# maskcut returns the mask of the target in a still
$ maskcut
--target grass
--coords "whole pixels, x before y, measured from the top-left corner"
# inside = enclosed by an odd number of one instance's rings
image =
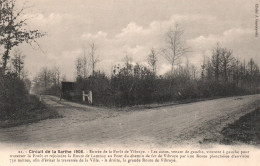
[[[221,142],[225,144],[234,144],[238,142],[247,143],[245,144],[259,145],[260,143],[260,108],[257,108],[257,109],[241,117],[236,121],[234,123],[230,124],[226,127],[222,129],[221,133],[223,136],[224,137],[222,141]]]
[[[39,120],[50,119],[59,118],[61,117],[56,110],[55,110],[41,102],[39,100],[36,96],[30,95],[29,95],[26,101],[21,105],[14,111],[10,114],[4,118],[1,118],[0,122],[0,126],[1,128],[5,128],[17,126],[19,125],[31,123],[41,121]]]

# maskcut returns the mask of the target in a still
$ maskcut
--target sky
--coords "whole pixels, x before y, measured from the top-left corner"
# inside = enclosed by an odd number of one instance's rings
[[[30,18],[27,23],[29,29],[38,29],[47,34],[42,38],[37,40],[41,48],[33,47],[23,44],[18,48],[26,55],[25,64],[25,68],[28,72],[30,78],[32,78],[39,72],[42,67],[46,66],[50,68],[58,66],[62,73],[66,75],[67,80],[74,81],[76,72],[75,67],[76,58],[83,55],[84,49],[87,55],[89,51],[89,44],[95,42],[97,49],[96,54],[99,60],[100,60],[96,68],[110,75],[112,66],[122,62],[126,54],[131,58],[133,63],[146,64],[146,58],[152,48],[159,51],[165,46],[165,34],[169,28],[173,27],[177,23],[184,29],[183,39],[191,51],[182,58],[182,62],[188,61],[198,67],[202,64],[203,56],[211,56],[212,50],[218,42],[222,46],[227,48],[233,50],[233,56],[242,60],[252,58],[260,65],[260,37],[255,37],[255,22],[256,18],[255,5],[260,4],[260,0],[181,0],[72,0],[19,0],[17,7],[19,8],[24,2],[30,7],[25,11],[24,18]],[[170,70],[171,66],[162,56],[159,56],[158,69],[158,74],[162,74]]]

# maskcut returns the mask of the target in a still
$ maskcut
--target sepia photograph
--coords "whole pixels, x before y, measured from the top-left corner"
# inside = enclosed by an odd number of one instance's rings
[[[0,166],[31,165],[196,165],[258,165],[260,156],[260,69],[259,0],[242,1],[238,0],[85,0],[0,0]]]

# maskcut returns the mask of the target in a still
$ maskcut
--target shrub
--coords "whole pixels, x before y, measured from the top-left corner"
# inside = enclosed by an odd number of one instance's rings
[[[18,79],[15,75],[11,74],[7,74],[5,75],[1,75],[0,78],[0,113],[2,118],[5,118],[12,115],[13,114],[18,111],[19,107],[23,105],[23,104],[26,100],[28,93],[26,89],[25,85],[23,81]]]

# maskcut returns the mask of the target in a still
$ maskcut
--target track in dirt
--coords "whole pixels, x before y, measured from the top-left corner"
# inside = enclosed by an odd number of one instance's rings
[[[176,144],[196,144],[202,141],[209,140],[217,141],[221,139],[222,135],[220,133],[223,127],[249,112],[260,106],[260,95],[250,95],[246,96],[232,97],[186,104],[183,104],[136,111],[118,111],[110,109],[87,106],[66,101],[59,101],[57,97],[47,96],[42,97],[44,101],[55,109],[64,117],[57,119],[48,119],[35,123],[14,127],[4,129],[0,129],[0,141],[3,143],[43,144],[72,143],[105,146],[109,144],[123,146],[136,146],[141,145],[170,147]]]

